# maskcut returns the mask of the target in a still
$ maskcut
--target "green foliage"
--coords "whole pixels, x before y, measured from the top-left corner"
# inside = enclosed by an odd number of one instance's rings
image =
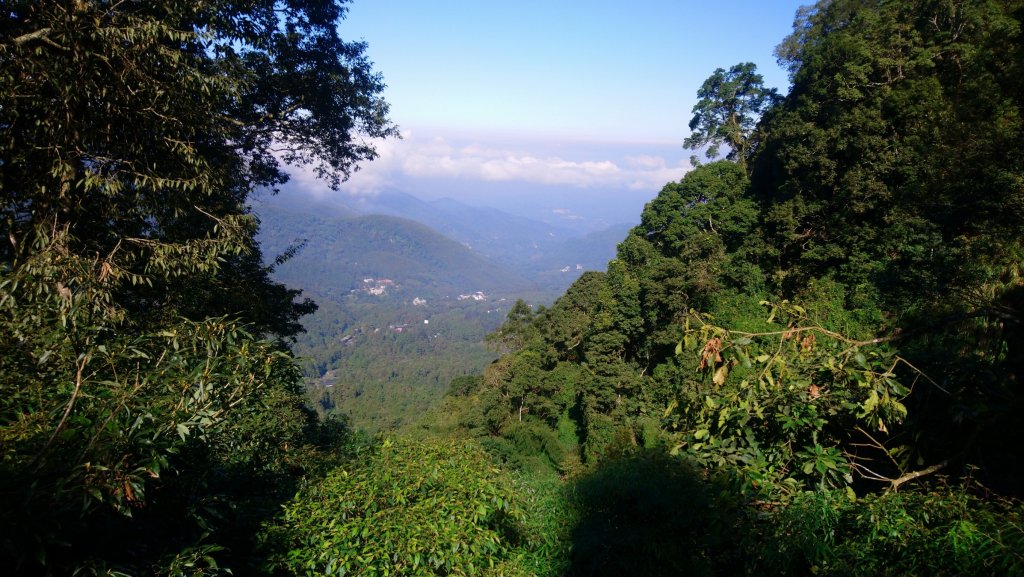
[[[779,49],[792,71],[793,87],[782,103],[765,116],[760,129],[764,138],[752,172],[753,189],[765,203],[765,231],[780,255],[769,270],[791,293],[800,291],[815,278],[830,277],[847,287],[847,308],[880,308],[901,318],[916,310],[926,315],[976,306],[963,295],[993,268],[997,270],[1013,260],[1022,222],[1020,141],[1024,125],[1021,109],[1021,30],[1019,1],[963,2],[914,0],[866,5],[857,1],[824,1],[800,13],[794,34]]]
[[[723,162],[700,166],[652,200],[604,274],[585,275],[553,306],[529,319],[529,337],[485,371],[483,388],[455,406],[462,426],[508,463],[538,463],[548,455],[543,426],[568,450],[559,470],[599,480],[603,465],[646,446],[669,451],[698,468],[694,498],[718,509],[713,519],[740,533],[720,543],[746,558],[718,554],[713,544],[698,544],[694,572],[713,572],[701,559],[722,559],[729,574],[995,574],[1020,571],[1019,504],[995,495],[1019,495],[1024,463],[1019,445],[1022,365],[1021,184],[1022,5],[1018,0],[973,3],[923,0],[875,3],[829,0],[799,11],[794,34],[778,50],[792,72],[793,88],[783,99],[765,98],[757,128],[719,132],[711,113],[725,108],[712,91],[730,78],[719,70],[701,92],[709,124],[692,136],[696,145],[712,144],[712,135],[757,135],[738,147],[751,169]],[[631,468],[659,477],[642,463],[629,463],[593,507],[608,507],[606,532],[574,544],[588,551],[619,550],[623,559],[644,558],[610,527],[629,526],[628,511],[613,511],[608,502],[630,502]],[[612,556],[577,571],[589,575],[607,564],[620,574],[641,565]],[[684,520],[670,519],[662,532],[688,536]],[[997,494],[974,491],[972,477]]]
[[[514,562],[522,515],[512,480],[493,467],[482,451],[469,442],[414,443],[385,441],[377,452],[336,470],[321,482],[299,493],[285,508],[280,520],[266,530],[266,538],[275,552],[269,563],[279,570],[306,575],[387,575],[517,575]]]
[[[620,258],[635,268],[642,282],[649,280],[645,287],[647,293],[660,296],[659,292],[667,293],[664,298],[648,299],[646,310],[661,314],[661,322],[679,320],[688,308],[707,309],[721,289],[734,288],[755,294],[766,289],[763,274],[748,261],[760,251],[757,229],[759,216],[757,204],[745,193],[748,182],[743,170],[734,162],[718,161],[698,168],[688,173],[680,182],[667,184],[655,199],[646,206],[641,216],[641,223],[620,247]],[[640,244],[640,239],[658,249],[664,259],[658,259],[626,243]]]
[[[528,575],[553,577],[566,575],[571,564],[572,531],[577,523],[579,508],[570,496],[571,487],[558,476],[549,474],[534,474],[515,476],[517,490],[516,501],[522,512],[520,526],[521,540],[520,553],[515,562],[516,567]]]
[[[763,79],[756,71],[756,66],[750,62],[733,65],[728,71],[718,67],[696,93],[700,100],[692,109],[694,115],[688,125],[692,133],[684,142],[684,147],[696,150],[707,145],[707,158],[716,158],[721,144],[726,144],[731,148],[727,158],[737,161],[738,165],[745,168],[747,159],[752,147],[750,142],[753,130],[762,112],[773,104],[778,98],[776,90],[763,87]]]
[[[491,338],[505,342],[512,353],[487,369],[479,404],[462,405],[459,410],[480,411],[489,422],[487,430],[506,439],[486,444],[509,462],[550,457],[558,453],[544,449],[513,456],[515,446],[528,451],[530,445],[512,441],[510,424],[524,421],[525,414],[534,417],[533,425],[557,429],[564,460],[555,466],[571,469],[580,461],[593,461],[640,444],[659,444],[661,436],[651,427],[677,389],[659,368],[671,360],[675,345],[682,336],[681,323],[691,308],[727,302],[741,322],[752,316],[749,293],[764,290],[763,281],[748,273],[740,257],[730,257],[749,245],[746,231],[756,223],[756,204],[742,196],[747,177],[735,164],[723,161],[699,167],[680,182],[671,184],[644,210],[643,221],[619,247],[619,258],[611,263],[606,274],[586,273],[549,308],[532,312],[521,306]],[[531,434],[540,439],[548,436],[538,430]],[[754,300],[754,315],[762,315]],[[467,417],[467,425],[478,421]]]
[[[346,300],[340,305],[330,301],[322,301],[318,312],[304,319],[305,333],[297,337],[291,348],[302,361],[310,402],[319,413],[349,415],[355,427],[371,431],[396,430],[414,423],[425,411],[440,403],[451,380],[481,372],[497,356],[483,343],[486,330],[497,322],[500,315],[486,312],[502,305],[469,301],[420,305],[393,301],[371,302],[357,296]]]
[[[363,56],[364,45],[342,42],[336,26],[346,12],[342,1],[239,2],[190,2],[8,1],[0,31],[0,216],[5,240],[0,246],[0,467],[2,563],[20,574],[223,574],[225,557],[239,567],[252,544],[250,527],[324,457],[316,442],[346,442],[347,432],[317,427],[301,404],[300,373],[278,341],[299,331],[298,318],[315,308],[310,301],[294,302],[299,293],[272,282],[255,237],[257,223],[245,206],[254,187],[279,185],[286,179],[280,163],[308,165],[335,184],[375,151],[360,138],[395,135],[379,93],[384,87]]]
[[[771,308],[768,331],[757,333],[731,331],[708,324],[705,316],[695,315],[687,321],[688,330],[677,351],[697,373],[683,382],[678,397],[665,409],[664,422],[680,433],[676,451],[684,449],[690,458],[738,483],[740,493],[774,500],[802,489],[851,486],[855,472],[873,480],[894,482],[909,471],[910,446],[888,446],[889,439],[899,439],[899,426],[908,416],[904,400],[912,391],[900,383],[895,371],[903,360],[870,341],[856,341],[808,322],[804,308],[784,302]]]
[[[111,511],[126,517],[138,516],[144,507],[180,491],[202,490],[203,476],[190,469],[197,447],[209,452],[201,470],[244,467],[251,472],[283,467],[289,441],[299,447],[307,417],[299,411],[298,370],[289,356],[270,343],[256,340],[239,324],[222,318],[166,324],[156,333],[126,330],[126,313],[113,296],[119,281],[115,273],[96,276],[96,263],[69,252],[67,233],[58,232],[0,280],[0,404],[5,522],[19,529],[4,532],[3,555],[25,570],[35,562],[55,569],[85,562],[102,564],[120,555],[110,551],[81,549],[82,541],[60,547],[59,542],[78,534],[77,526],[104,523]]]
[[[489,334],[485,341],[499,351],[504,353],[518,351],[532,338],[534,329],[532,325],[535,314],[531,306],[522,299],[517,299],[508,313],[505,321],[499,329]]]
[[[739,164],[713,162],[664,187],[603,273],[586,273],[549,308],[533,310],[520,300],[491,341],[507,352],[477,377],[472,362],[416,377],[451,392],[416,434],[468,437],[478,441],[401,441],[358,452],[344,422],[318,423],[300,403],[298,370],[286,352],[261,336],[288,337],[311,306],[271,281],[244,204],[252,188],[284,180],[270,142],[287,143],[281,162],[311,163],[335,182],[374,151],[351,136],[393,134],[361,44],[345,44],[336,34],[344,3],[311,1],[282,3],[12,3],[0,31],[0,124],[9,138],[0,161],[6,241],[0,248],[0,529],[3,560],[21,574],[221,574],[227,568],[298,574],[908,574],[1012,574],[1022,572],[1021,505],[974,486],[971,475],[1006,494],[1020,493],[1024,282],[1022,278],[1022,6],[1018,0],[823,1],[798,13],[797,30],[778,50],[791,69],[793,89],[777,103],[748,64],[717,71],[702,88],[688,145],[729,144]],[[437,333],[372,331],[408,320],[374,317],[379,326],[353,326],[352,276],[297,350],[330,351],[312,373],[349,370],[353,389],[315,390],[325,412],[399,375],[399,357],[418,360],[465,336],[472,311],[447,307],[430,321]],[[393,262],[418,289],[434,282],[415,270],[430,255],[382,218],[350,222],[372,255],[393,244],[403,250]],[[337,349],[336,339],[375,341],[389,363],[359,347]],[[381,385],[377,399],[400,397]],[[563,494],[554,473],[570,478]],[[251,538],[262,525],[262,550]]]
[[[483,383],[482,376],[465,376],[452,379],[446,394],[453,396],[467,396],[480,388]]]
[[[286,178],[270,149],[272,140],[293,142],[281,156],[286,163],[310,164],[335,182],[349,173],[357,162],[374,157],[373,149],[351,135],[388,136],[396,133],[384,116],[388,108],[378,95],[383,86],[362,55],[363,45],[342,43],[335,27],[346,11],[341,3],[311,0],[278,12],[268,0],[239,7],[230,2],[107,4],[21,1],[8,4],[0,56],[0,121],[6,137],[0,186],[4,195],[2,220],[11,236],[0,248],[0,257],[7,267],[33,246],[40,231],[69,227],[72,252],[95,260],[99,269],[129,273],[136,282],[118,288],[118,299],[140,322],[183,315],[198,321],[208,315],[244,315],[261,332],[294,330],[298,311],[289,311],[295,292],[271,290],[254,245],[252,219],[244,215],[246,195],[256,186],[281,184]]]
[[[762,552],[762,570],[795,573],[807,571],[820,575],[853,576],[891,576],[915,574],[946,575],[1015,575],[1024,570],[1024,532],[1021,528],[1022,509],[1020,503],[980,498],[966,491],[941,486],[925,492],[896,492],[852,498],[844,492],[804,493],[774,518]]]
[[[859,2],[822,2],[800,13],[795,31],[779,50],[791,67],[793,86],[786,99],[765,116],[761,126],[762,144],[753,166],[751,190],[763,206],[765,240],[773,247],[760,262],[783,298],[799,296],[801,302],[833,303],[829,316],[858,324],[852,335],[900,333],[894,344],[905,358],[944,386],[917,390],[906,403],[918,453],[927,461],[977,464],[986,483],[1014,493],[1024,459],[1000,440],[1020,433],[1019,420],[1008,417],[1021,407],[1022,397],[1006,387],[1021,380],[1019,365],[1005,362],[1021,320],[1018,291],[1022,218],[1020,140],[1024,130],[1021,95],[1021,4],[1016,1],[979,2],[911,1],[865,5]]]

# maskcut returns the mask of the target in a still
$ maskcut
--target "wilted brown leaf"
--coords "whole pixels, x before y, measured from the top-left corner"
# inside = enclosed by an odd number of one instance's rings
[[[815,343],[815,335],[812,333],[806,336],[801,340],[800,345],[802,352],[808,352],[812,351]]]
[[[720,339],[716,337],[712,338],[706,343],[701,355],[701,360],[699,368],[703,369],[716,364],[722,362],[722,358],[720,354],[722,343]]]

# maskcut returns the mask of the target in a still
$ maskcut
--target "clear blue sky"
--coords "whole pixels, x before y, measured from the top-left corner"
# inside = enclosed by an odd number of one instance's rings
[[[776,64],[772,50],[791,30],[796,9],[805,2],[794,0],[617,0],[521,0],[501,2],[490,0],[353,0],[340,30],[344,39],[367,41],[367,55],[384,77],[392,118],[406,137],[379,145],[380,159],[368,164],[345,185],[347,192],[357,194],[393,188],[423,197],[447,196],[537,216],[538,211],[635,222],[644,203],[654,197],[665,182],[680,179],[689,167],[690,152],[681,148],[698,88],[714,69],[748,61],[756,63],[767,85],[787,90],[787,76]],[[324,187],[299,174],[300,185],[323,194]]]
[[[500,2],[491,0],[354,0],[341,32],[347,37],[368,42],[368,55],[385,78],[394,121],[404,128],[475,132],[499,132],[573,139],[629,141],[683,141],[698,86],[715,69],[746,61],[755,62],[769,84],[785,89],[786,76],[776,65],[772,50],[790,30],[798,0],[618,0],[522,0]]]

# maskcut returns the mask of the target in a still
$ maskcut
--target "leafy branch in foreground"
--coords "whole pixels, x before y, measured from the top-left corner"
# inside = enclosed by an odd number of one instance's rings
[[[667,407],[662,419],[676,435],[676,451],[684,451],[704,466],[736,475],[744,494],[775,500],[812,487],[852,488],[856,478],[885,482],[894,489],[911,480],[939,471],[943,463],[917,470],[910,468],[917,456],[899,432],[909,413],[904,402],[919,379],[930,380],[883,344],[886,339],[854,340],[810,322],[801,306],[783,302],[773,305],[768,321],[783,324],[779,330],[756,333],[728,330],[711,324],[711,316],[691,311],[685,322],[686,333],[676,350],[677,355],[690,358],[698,371],[695,377],[684,383],[677,398]],[[909,376],[915,381],[907,387],[901,381]]]
[[[50,546],[70,520],[98,515],[108,508],[130,517],[149,502],[149,491],[168,486],[181,462],[179,455],[193,445],[211,443],[236,416],[262,404],[279,389],[297,396],[298,370],[287,355],[269,343],[255,340],[241,325],[220,317],[197,322],[183,320],[146,334],[123,330],[126,314],[114,298],[119,274],[66,250],[67,233],[61,231],[0,281],[0,432],[3,508],[21,529],[4,534],[2,554],[24,560],[32,555],[45,560]],[[223,452],[221,457],[237,456],[239,448]]]

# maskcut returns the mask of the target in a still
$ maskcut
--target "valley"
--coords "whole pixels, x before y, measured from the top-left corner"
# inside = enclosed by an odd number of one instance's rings
[[[259,240],[268,260],[287,252],[292,256],[275,268],[275,278],[317,302],[319,309],[302,320],[306,332],[296,335],[292,348],[305,372],[308,398],[319,413],[347,415],[355,426],[371,432],[394,430],[410,424],[440,402],[452,379],[481,373],[498,355],[484,344],[484,337],[501,325],[515,300],[522,299],[538,306],[548,305],[585,271],[604,269],[630,225],[624,224],[590,232],[586,227],[567,228],[512,215],[491,208],[470,206],[447,198],[429,202],[398,192],[369,196],[350,196],[341,191],[320,199],[293,189],[257,199],[254,209],[262,224]]]

